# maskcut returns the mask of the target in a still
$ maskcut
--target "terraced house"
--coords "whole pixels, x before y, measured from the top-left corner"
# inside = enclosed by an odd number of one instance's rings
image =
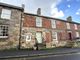
[[[21,16],[23,12],[23,8],[21,7],[19,7],[7,4],[3,3],[0,3],[0,49],[7,49],[12,48],[18,46],[19,42],[20,32],[20,28]]]
[[[22,34],[24,37],[23,41],[27,41],[25,42],[23,42],[23,46],[25,46],[28,48],[34,46],[36,39],[39,45],[39,47],[51,48],[55,46],[57,47],[60,46],[64,46],[68,41],[72,41],[75,40],[76,37],[80,37],[80,24],[72,21],[72,19],[70,15],[66,20],[64,20],[55,18],[44,16],[41,15],[41,9],[39,8],[37,12],[37,14],[24,13],[23,30],[22,28],[23,32]],[[26,45],[25,44],[26,42]]]
[[[64,46],[65,45],[67,41],[73,41],[76,37],[80,37],[80,23],[73,22],[71,17],[69,17],[65,20],[55,18],[44,16],[41,15],[41,11],[40,7],[37,11],[37,14],[26,13],[24,12],[24,8],[22,7],[13,6],[8,4],[0,3],[0,49],[18,48],[18,46],[21,48],[33,48],[36,42],[37,42],[39,48],[51,48],[60,46]]]

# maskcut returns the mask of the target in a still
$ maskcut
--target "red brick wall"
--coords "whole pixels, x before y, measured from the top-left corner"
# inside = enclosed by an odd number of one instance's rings
[[[66,31],[65,33],[66,26],[66,22],[60,21],[56,21],[56,25],[57,29],[63,30],[60,32],[58,32],[58,40],[66,40]]]
[[[51,21],[49,19],[43,18],[42,19],[42,24],[44,28],[51,28]]]
[[[79,35],[80,37],[80,25],[78,25]]]
[[[52,38],[51,40],[51,33],[50,32],[46,32],[46,43],[47,43],[51,42]]]
[[[57,29],[66,29],[66,25],[65,22],[61,21],[56,21],[56,25]]]
[[[75,30],[74,24],[70,23],[71,29],[71,30]]]
[[[23,26],[26,27],[35,27],[36,25],[36,18],[33,16],[29,15],[25,15],[25,17],[23,18],[25,18],[23,22]]]
[[[34,16],[29,15],[25,15],[25,18],[23,22],[23,26],[26,27],[36,27],[36,17]],[[43,18],[42,19],[42,27],[47,28],[51,28],[51,21],[49,19]]]
[[[71,24],[72,36],[73,40],[76,36],[76,33],[74,24],[71,23]]]

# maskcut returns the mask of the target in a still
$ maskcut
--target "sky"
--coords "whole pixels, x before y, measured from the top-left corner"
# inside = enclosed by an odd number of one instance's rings
[[[69,16],[72,16],[73,21],[80,23],[80,0],[0,0],[0,2],[1,2],[13,5],[18,6],[20,6],[21,8],[22,4],[25,4],[25,12],[29,13],[36,14],[38,8],[41,8],[41,15],[46,16],[57,18],[67,20],[65,19]]]

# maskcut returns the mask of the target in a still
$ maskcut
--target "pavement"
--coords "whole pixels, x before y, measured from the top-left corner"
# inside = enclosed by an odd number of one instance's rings
[[[12,58],[25,57],[27,58],[28,57],[41,56],[49,55],[53,55],[66,54],[76,53],[80,52],[80,48],[53,48],[55,49],[43,50],[11,50],[7,51],[9,50],[1,51],[0,52],[0,59],[5,58]]]

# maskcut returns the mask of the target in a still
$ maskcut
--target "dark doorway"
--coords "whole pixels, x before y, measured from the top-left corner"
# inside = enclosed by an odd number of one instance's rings
[[[69,40],[72,40],[72,35],[73,34],[69,33],[68,32]]]

